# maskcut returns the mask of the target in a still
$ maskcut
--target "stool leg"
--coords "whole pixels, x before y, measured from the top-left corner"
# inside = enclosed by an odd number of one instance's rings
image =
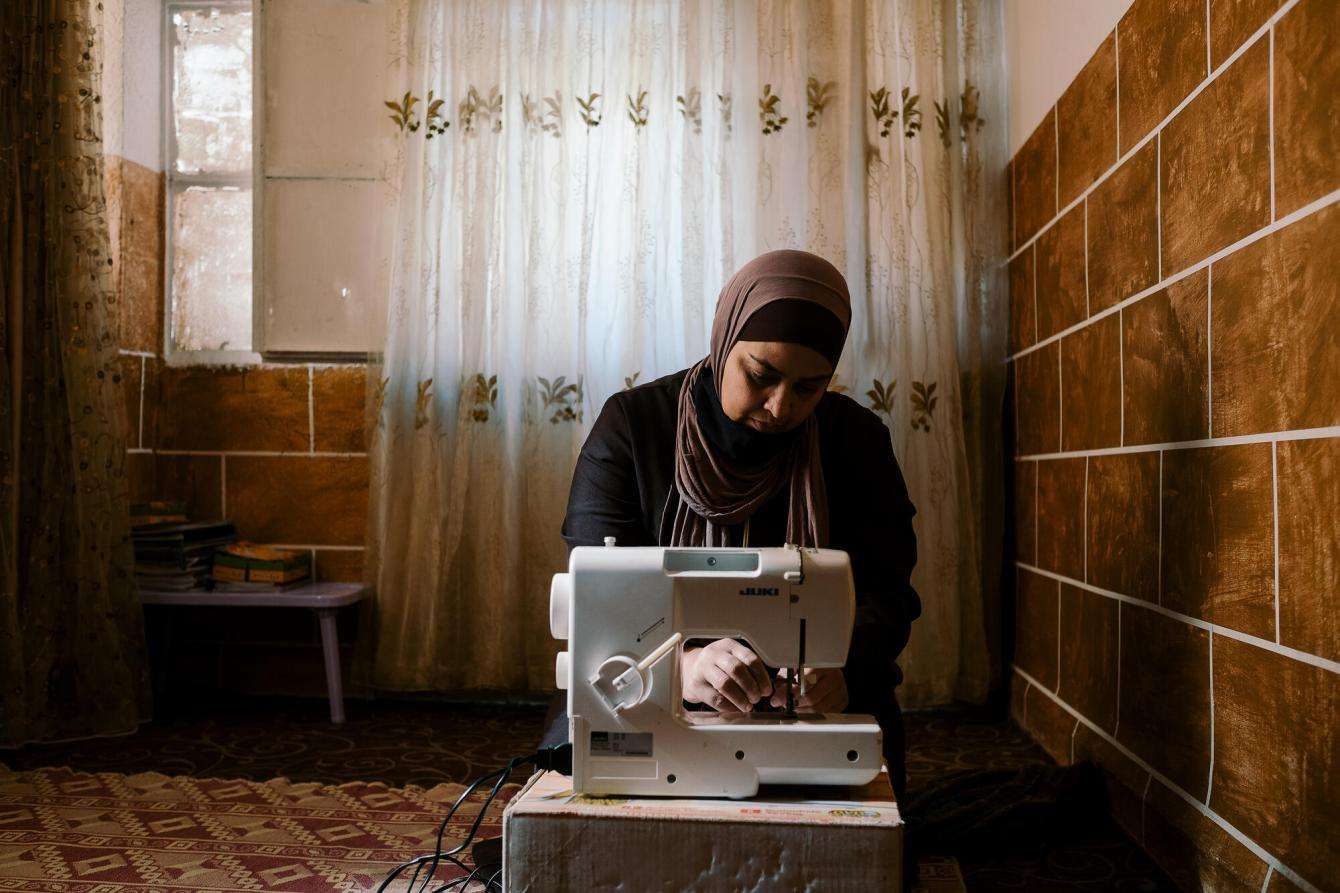
[[[333,724],[343,724],[345,719],[342,697],[342,687],[338,639],[336,621],[336,610],[331,608],[317,609],[322,640],[331,719]]]

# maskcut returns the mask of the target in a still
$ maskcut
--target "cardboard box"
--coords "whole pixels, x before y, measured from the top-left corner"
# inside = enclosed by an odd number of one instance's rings
[[[760,795],[746,800],[595,797],[574,795],[567,777],[547,771],[533,776],[503,812],[504,888],[508,893],[583,890],[897,891],[901,884],[903,825],[886,772],[862,788],[780,787],[760,789]]]

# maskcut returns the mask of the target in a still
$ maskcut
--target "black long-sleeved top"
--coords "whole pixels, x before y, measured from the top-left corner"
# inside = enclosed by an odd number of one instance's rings
[[[850,557],[857,602],[855,625],[845,674],[850,702],[846,712],[872,713],[882,721],[897,708],[893,690],[902,677],[895,661],[908,641],[911,622],[920,615],[920,601],[909,580],[916,561],[916,541],[911,522],[915,511],[891,446],[889,434],[879,417],[847,396],[827,391],[815,409],[829,513],[829,548],[844,550]],[[569,547],[603,544],[605,536],[615,536],[620,546],[667,545],[679,497],[674,482],[675,429],[679,389],[688,369],[610,396],[586,439],[576,464],[562,533]],[[782,487],[750,519],[749,546],[783,546],[786,532],[787,488]],[[698,393],[694,394],[704,426],[712,422]],[[702,375],[705,391],[717,400],[708,375]],[[737,526],[731,542],[742,541]],[[718,401],[710,405],[724,419]],[[754,449],[763,439],[754,437]]]

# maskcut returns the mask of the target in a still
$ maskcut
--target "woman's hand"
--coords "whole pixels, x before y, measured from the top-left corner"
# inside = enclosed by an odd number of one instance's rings
[[[685,649],[681,661],[682,698],[693,703],[703,703],[720,712],[749,712],[754,704],[773,693],[773,688],[766,668],[761,659],[749,648],[732,639],[723,638],[697,649]]]
[[[822,713],[831,713],[840,712],[847,707],[849,697],[844,677],[841,668],[819,668],[806,670],[807,678],[804,695],[801,697],[798,682],[796,688],[796,709]],[[783,672],[779,671],[778,676],[779,682],[774,688],[770,703],[775,707],[786,708],[786,689]]]

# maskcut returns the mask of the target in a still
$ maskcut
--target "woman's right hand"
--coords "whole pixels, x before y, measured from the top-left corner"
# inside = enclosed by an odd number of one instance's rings
[[[754,704],[769,697],[772,692],[772,682],[763,661],[748,647],[730,638],[723,638],[697,649],[685,648],[681,661],[682,698],[693,703],[702,703],[720,712],[738,711],[749,712]]]

